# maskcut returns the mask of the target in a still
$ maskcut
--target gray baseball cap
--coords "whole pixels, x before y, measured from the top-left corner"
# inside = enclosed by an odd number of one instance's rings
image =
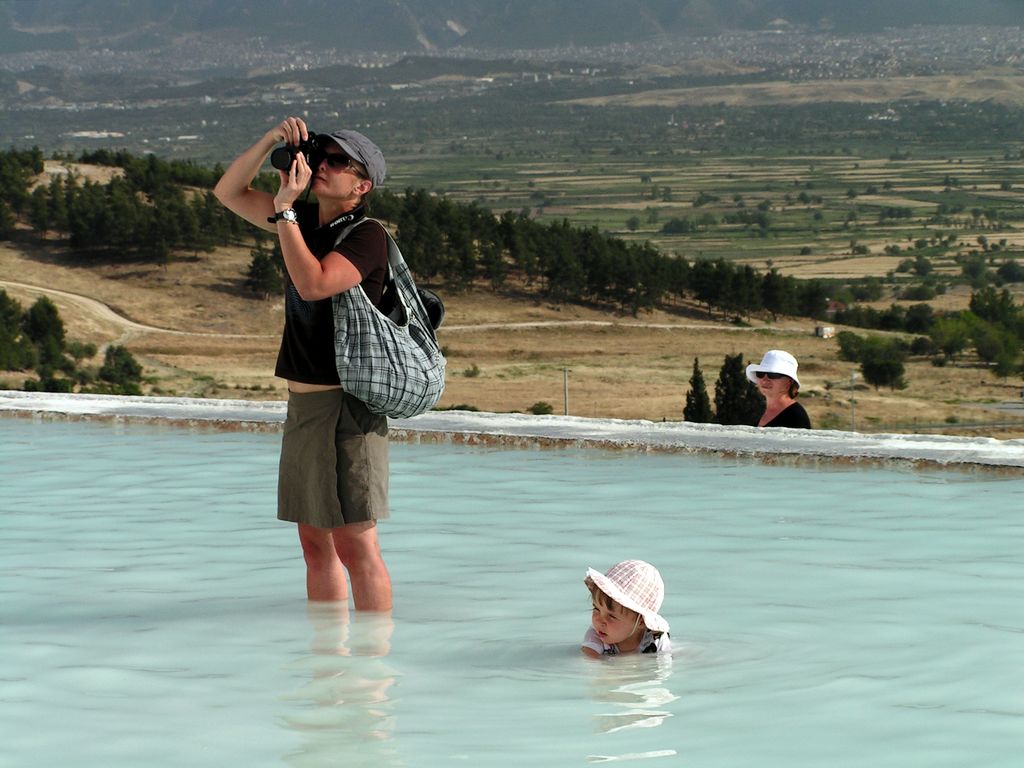
[[[353,130],[341,130],[324,135],[334,140],[337,145],[353,159],[361,163],[367,170],[369,178],[375,188],[382,185],[386,174],[386,165],[384,157],[378,146],[363,134]]]

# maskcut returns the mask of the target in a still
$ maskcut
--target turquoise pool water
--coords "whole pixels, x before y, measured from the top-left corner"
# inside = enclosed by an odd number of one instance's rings
[[[994,475],[864,469],[813,470],[689,456],[590,451],[485,450],[445,445],[393,445],[393,518],[382,525],[382,542],[396,587],[392,620],[305,604],[301,556],[293,528],[273,519],[278,435],[197,431],[149,426],[0,419],[0,766],[565,766],[625,760],[651,760],[683,766],[1019,766],[1024,731],[1024,530],[1021,480]],[[675,652],[671,659],[629,658],[587,663],[577,652],[589,615],[583,572],[638,556],[658,564],[666,581]]]

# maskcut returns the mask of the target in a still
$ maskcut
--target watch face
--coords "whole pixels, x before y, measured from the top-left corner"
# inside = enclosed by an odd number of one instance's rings
[[[287,221],[292,222],[297,222],[297,212],[293,209],[285,209],[281,214],[281,218]]]

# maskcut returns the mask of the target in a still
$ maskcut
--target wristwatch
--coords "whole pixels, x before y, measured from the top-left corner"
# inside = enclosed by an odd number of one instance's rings
[[[298,216],[295,210],[291,208],[288,208],[276,213],[274,217],[268,217],[268,223],[275,223],[281,220],[294,224],[298,224]]]

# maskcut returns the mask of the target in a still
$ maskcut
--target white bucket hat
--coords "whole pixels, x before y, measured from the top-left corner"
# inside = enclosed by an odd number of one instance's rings
[[[589,567],[584,582],[589,586],[593,584],[616,603],[641,615],[647,628],[653,632],[669,632],[669,623],[657,613],[663,602],[665,594],[664,582],[657,569],[649,563],[638,560],[627,560],[617,564],[603,575]]]
[[[800,387],[800,383],[797,374],[798,364],[795,357],[789,353],[781,350],[769,350],[764,355],[760,364],[749,364],[746,368],[746,375],[749,381],[756,384],[757,380],[756,373],[759,371],[784,374],[790,378]]]

